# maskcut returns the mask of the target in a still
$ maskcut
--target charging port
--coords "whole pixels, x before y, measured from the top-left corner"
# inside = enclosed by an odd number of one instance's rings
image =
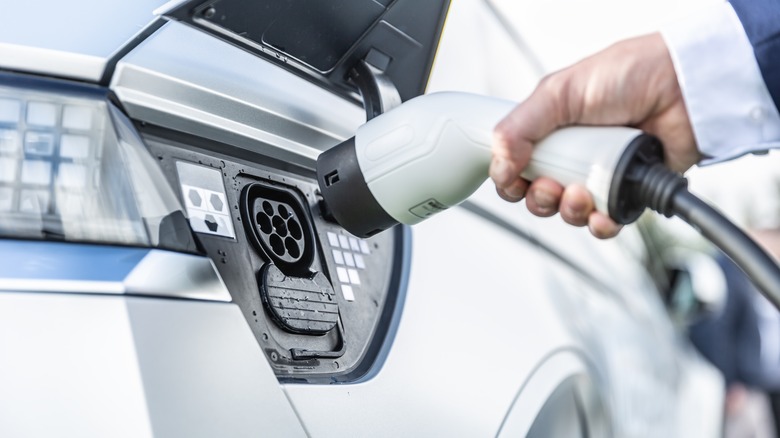
[[[268,260],[272,262],[289,275],[308,273],[313,259],[314,251],[314,238],[309,219],[296,193],[291,189],[256,183],[246,186],[242,193],[241,209],[246,232],[255,249]]]

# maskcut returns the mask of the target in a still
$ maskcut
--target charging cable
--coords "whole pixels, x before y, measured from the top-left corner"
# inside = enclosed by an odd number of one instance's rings
[[[633,222],[647,207],[667,217],[677,216],[694,228],[719,248],[740,267],[767,299],[780,311],[780,269],[774,259],[770,256],[742,230],[709,205],[688,191],[686,178],[666,168],[663,163],[663,149],[659,139],[643,133],[629,144],[623,154],[614,174],[609,199],[609,215],[619,223],[626,224]]]

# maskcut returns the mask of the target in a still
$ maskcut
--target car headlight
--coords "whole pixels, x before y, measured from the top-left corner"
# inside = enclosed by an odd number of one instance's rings
[[[72,85],[8,75],[0,75],[0,236],[33,239],[48,239],[155,247],[192,252],[196,247],[180,203],[155,161],[150,155],[131,123],[109,99],[106,90],[96,87]]]

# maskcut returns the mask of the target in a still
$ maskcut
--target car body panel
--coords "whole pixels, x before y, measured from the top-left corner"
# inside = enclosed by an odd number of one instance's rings
[[[723,381],[689,349],[670,320],[643,263],[644,247],[636,229],[628,226],[617,239],[603,243],[555,218],[543,220],[497,198],[489,182],[467,204],[415,226],[409,277],[397,286],[408,289],[397,310],[376,366],[355,383],[323,384],[280,382],[237,303],[213,302],[214,296],[158,294],[176,299],[149,298],[150,290],[124,289],[122,279],[83,290],[84,285],[21,292],[8,281],[0,294],[0,357],[0,401],[0,429],[4,435],[76,435],[181,436],[485,436],[531,432],[551,395],[576,377],[592,382],[594,406],[603,405],[607,412],[593,411],[589,421],[607,421],[614,436],[691,436],[718,436]],[[93,82],[102,80],[115,53],[119,58],[108,85],[134,122],[197,137],[240,159],[269,158],[283,170],[310,178],[319,152],[351,136],[365,118],[362,108],[239,48],[175,21],[156,27],[127,53],[120,53],[125,43],[155,19],[150,12],[162,2],[151,1],[108,10],[92,9],[93,19],[83,12],[91,2],[64,4],[60,22],[44,27],[50,18],[23,30],[35,16],[33,6],[13,5],[14,15],[26,18],[0,31],[0,68]],[[28,242],[27,259],[32,264],[50,262],[49,243]],[[76,27],[74,35],[59,41],[52,29]],[[490,70],[487,65],[470,70],[469,79],[477,81]],[[451,56],[481,52],[461,47]],[[139,259],[147,250],[138,250],[131,256]],[[478,65],[471,56],[460,61]]]
[[[231,301],[230,295],[212,260],[201,256],[154,249],[108,246],[73,243],[22,241],[5,240],[0,247],[0,291],[29,292],[82,293],[152,296],[227,302]]]
[[[592,397],[593,383],[589,376],[588,367],[582,356],[573,351],[564,349],[552,353],[542,361],[521,388],[497,436],[501,438],[522,436],[539,437],[553,436],[558,437],[609,436],[610,432],[603,404],[594,401]],[[549,418],[545,418],[545,409],[552,403],[561,404],[554,393],[563,390],[569,392],[562,397],[572,398],[569,409],[562,409],[558,406],[554,406]],[[539,407],[539,401],[544,401],[545,406]],[[571,382],[571,388],[567,387],[566,382]],[[586,406],[590,411],[585,411]]]
[[[259,431],[274,436],[306,436],[263,355],[259,351],[240,311],[234,304],[92,295],[2,292],[0,296],[0,389],[0,428],[6,436],[44,436],[53,434],[71,436],[250,436]]]
[[[443,216],[420,224],[415,228],[413,263],[404,311],[392,348],[380,373],[369,381],[354,385],[313,386],[309,385],[286,385],[285,390],[309,432],[317,436],[432,436],[489,436],[498,432],[508,408],[524,381],[542,359],[557,349],[573,345],[571,335],[555,321],[559,317],[556,298],[547,292],[554,284],[545,266],[535,255],[535,248],[499,229],[482,226],[480,219],[459,208]],[[503,251],[491,251],[490,242],[502,241],[512,258],[502,257]],[[334,406],[334,410],[321,410],[326,401]],[[480,233],[463,232],[480,227]]]
[[[253,150],[261,149],[267,155],[311,168],[320,151],[341,141],[350,135],[366,118],[361,108],[238,48],[177,22],[170,22],[119,61],[111,86],[126,107],[131,117]]]

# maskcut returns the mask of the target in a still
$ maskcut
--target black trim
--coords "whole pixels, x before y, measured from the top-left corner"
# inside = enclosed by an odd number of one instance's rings
[[[351,73],[351,79],[358,89],[362,98],[367,121],[401,104],[401,98],[395,86],[388,76],[380,69],[363,60],[358,63]]]
[[[383,308],[376,325],[375,331],[362,358],[356,367],[348,373],[334,378],[334,382],[355,384],[369,381],[378,375],[385,363],[394,342],[399,326],[405,303],[411,269],[412,233],[410,226],[402,225],[393,229],[394,234],[394,250],[391,275]]]
[[[279,171],[287,172],[308,178],[315,178],[315,173],[313,169],[315,163],[311,161],[311,166],[289,162],[282,159],[263,155],[264,147],[258,147],[254,150],[246,147],[214,139],[210,137],[201,137],[188,132],[178,130],[142,121],[134,120],[136,128],[141,134],[157,137],[164,140],[168,145],[171,141],[185,145],[189,148],[194,147],[207,152],[211,157],[215,153],[251,163],[259,163]]]
[[[349,232],[356,236],[363,238],[372,236],[398,223],[381,206],[371,192],[364,178],[357,158],[354,136],[338,145],[322,153],[317,160],[317,180],[323,197],[328,209],[340,225]]]
[[[254,248],[287,275],[294,276],[308,277],[312,274],[310,270],[315,254],[315,236],[313,228],[313,222],[307,214],[307,210],[301,202],[302,196],[298,190],[291,186],[279,184],[273,185],[263,182],[255,182],[247,185],[240,191],[240,213],[243,220],[245,232]],[[255,209],[257,200],[269,201],[287,206],[293,218],[297,217],[297,221],[301,228],[301,239],[295,239],[297,244],[303,247],[300,253],[296,258],[289,254],[280,255],[275,253],[268,239],[272,233],[264,233],[255,218],[259,214],[265,214],[259,207]]]
[[[403,0],[341,0],[338,5],[352,7],[354,12],[362,9],[367,5],[381,5],[385,10],[373,18],[367,28],[357,39],[348,41],[350,47],[331,65],[312,65],[290,48],[271,44],[263,40],[264,30],[261,24],[246,23],[247,19],[264,13],[263,18],[273,20],[276,15],[284,16],[279,10],[280,4],[294,4],[304,9],[308,1],[290,2],[280,2],[272,0],[190,0],[181,3],[165,13],[165,17],[183,22],[273,63],[313,83],[357,104],[361,101],[354,84],[349,82],[350,71],[362,60],[383,59],[387,65],[384,71],[395,85],[403,101],[424,94],[451,0],[429,0],[425,1]],[[289,29],[292,39],[296,34],[318,32],[302,21]],[[336,18],[345,22],[356,19],[356,14],[350,13]],[[339,25],[331,20],[324,25],[330,27]],[[243,23],[233,23],[239,27],[229,24],[234,18]],[[237,18],[237,10],[245,16]],[[336,35],[340,38],[347,35]]]

